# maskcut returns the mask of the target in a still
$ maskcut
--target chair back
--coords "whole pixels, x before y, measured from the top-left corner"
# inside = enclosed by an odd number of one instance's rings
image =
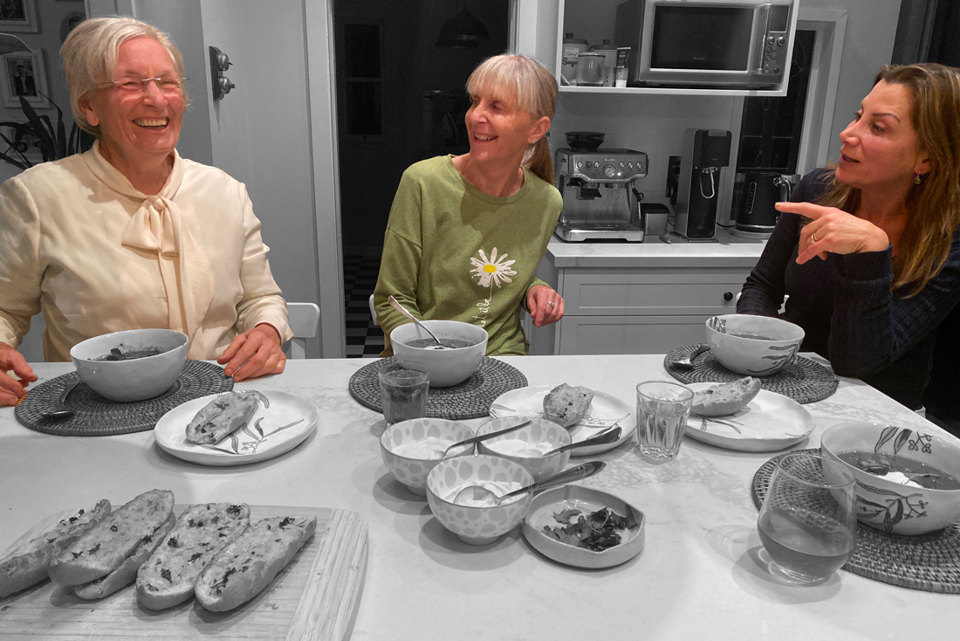
[[[287,303],[288,321],[294,336],[288,343],[285,349],[288,358],[297,359],[306,359],[306,339],[316,337],[318,333],[320,313],[319,307],[315,303],[301,302]]]

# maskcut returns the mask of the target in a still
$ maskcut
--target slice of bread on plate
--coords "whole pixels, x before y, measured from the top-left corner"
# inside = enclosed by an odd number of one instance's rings
[[[32,586],[48,578],[48,567],[52,559],[58,556],[85,532],[93,527],[110,513],[111,507],[109,501],[102,499],[90,510],[81,509],[75,514],[59,522],[56,526],[14,550],[10,555],[0,560],[0,598],[4,597]]]
[[[136,497],[113,512],[77,539],[49,564],[50,578],[61,585],[72,586],[85,584],[110,574],[135,552],[145,538],[153,536],[172,514],[174,503],[174,494],[166,490],[151,490]]]
[[[544,418],[565,427],[570,427],[580,422],[587,413],[594,396],[592,389],[580,386],[573,386],[563,383],[548,392],[543,401]]]
[[[260,593],[293,558],[300,549],[313,535],[316,528],[316,517],[308,518],[288,516],[266,518],[248,526],[240,536],[218,553],[197,579],[195,593],[198,602],[205,608],[212,611],[228,611],[240,606]]]
[[[705,417],[716,417],[734,414],[748,405],[757,395],[761,390],[761,383],[759,379],[752,377],[746,377],[735,381],[717,385],[695,392],[692,404],[691,413]]]
[[[191,506],[181,514],[172,530],[144,564],[140,566],[137,576],[137,598],[141,605],[152,610],[161,610],[175,606],[193,597],[196,579],[217,553],[239,536],[249,524],[250,509],[246,504],[209,503]]]
[[[74,586],[74,593],[80,598],[87,600],[96,600],[107,596],[125,587],[135,580],[138,570],[174,526],[176,520],[172,511],[165,522],[152,534],[143,538],[132,554],[122,561],[118,567],[105,576],[85,584]]]
[[[255,391],[247,392],[230,392],[219,395],[202,408],[199,411],[187,426],[185,439],[188,443],[199,444],[215,444],[245,424],[257,411],[260,397],[259,393]]]

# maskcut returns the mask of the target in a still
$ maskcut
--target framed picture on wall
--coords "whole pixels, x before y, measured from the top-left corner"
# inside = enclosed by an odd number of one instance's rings
[[[36,9],[36,0],[0,0],[0,32],[38,32],[38,25]]]
[[[0,90],[5,106],[19,109],[20,105],[19,96],[23,96],[33,107],[46,108],[50,106],[46,97],[49,93],[43,59],[43,50],[39,48],[32,52],[18,52],[3,55],[0,59],[2,63],[2,76],[0,76]]]

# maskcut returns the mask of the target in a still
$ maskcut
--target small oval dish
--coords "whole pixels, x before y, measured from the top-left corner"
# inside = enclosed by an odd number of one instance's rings
[[[577,485],[568,485],[545,491],[534,498],[522,522],[522,531],[527,542],[540,553],[557,562],[579,568],[592,569],[607,568],[622,564],[636,556],[644,549],[645,535],[645,515],[639,509],[611,494]],[[563,523],[555,515],[577,520],[572,512],[564,514],[565,510],[577,510],[584,516],[607,507],[617,514],[626,517],[635,523],[626,533],[619,544],[601,551],[595,551],[563,542],[544,531],[545,527],[562,527]]]

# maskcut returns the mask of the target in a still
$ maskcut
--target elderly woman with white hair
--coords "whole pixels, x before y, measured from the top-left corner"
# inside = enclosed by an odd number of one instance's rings
[[[181,53],[161,30],[128,17],[86,19],[73,30],[61,48],[75,121],[97,138],[91,150],[59,161],[40,164],[5,182],[0,189],[0,405],[13,405],[25,394],[24,385],[37,379],[16,347],[28,331],[31,317],[40,312],[45,318],[44,351],[46,360],[68,360],[71,347],[82,340],[109,332],[139,328],[170,328],[188,335],[190,359],[216,359],[236,381],[284,371],[285,359],[280,345],[291,337],[285,303],[270,270],[259,224],[244,186],[220,170],[181,158],[175,149],[188,100]]]
[[[404,172],[390,212],[375,295],[377,319],[387,337],[384,357],[393,353],[388,336],[395,327],[409,321],[386,303],[389,294],[420,319],[458,320],[483,327],[488,333],[487,355],[528,354],[529,346],[519,320],[519,309],[525,305],[537,327],[559,321],[563,315],[563,298],[534,272],[544,253],[562,209],[562,198],[554,185],[554,166],[545,136],[556,107],[557,83],[551,72],[535,61],[522,55],[504,54],[484,60],[466,81],[472,103],[465,116],[470,152],[457,156],[441,156],[415,163]]]

